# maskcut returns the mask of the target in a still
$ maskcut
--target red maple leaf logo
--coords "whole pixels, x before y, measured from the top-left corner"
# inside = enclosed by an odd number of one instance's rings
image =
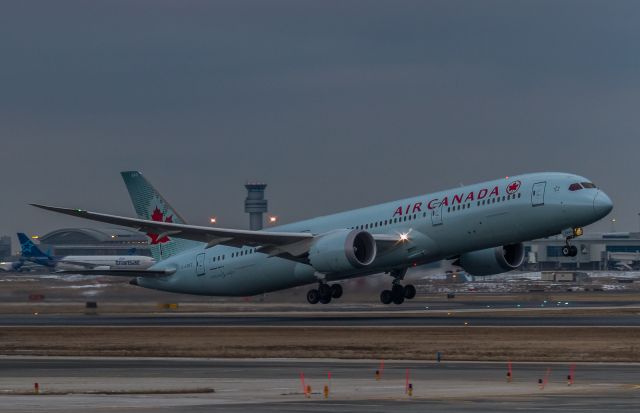
[[[171,223],[173,217],[172,215],[165,218],[163,214],[157,206],[151,215],[151,219],[154,221]],[[154,245],[169,242],[170,238],[167,236],[161,237],[163,238],[158,239],[159,234],[147,233],[147,234],[151,239],[151,244]]]
[[[521,182],[519,181],[514,181],[507,186],[507,192],[508,194],[512,194],[516,192],[520,188],[521,184]]]

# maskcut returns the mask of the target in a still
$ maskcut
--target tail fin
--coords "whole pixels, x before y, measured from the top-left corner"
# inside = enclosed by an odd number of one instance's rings
[[[21,255],[26,258],[52,258],[48,255],[41,251],[38,247],[26,234],[22,233],[17,233],[18,238],[21,246]]]
[[[137,215],[140,219],[186,224],[185,220],[143,176],[139,171],[125,171],[121,173]],[[150,237],[151,252],[156,261],[160,261],[174,255],[202,244],[194,241],[172,238],[166,235],[160,237],[159,234],[146,234]]]

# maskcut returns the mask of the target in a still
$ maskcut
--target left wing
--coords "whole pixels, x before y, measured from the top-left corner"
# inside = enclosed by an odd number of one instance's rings
[[[253,231],[249,230],[227,229],[154,221],[106,214],[77,209],[31,204],[33,206],[43,209],[95,221],[134,228],[139,231],[156,234],[159,239],[165,236],[171,236],[206,243],[208,248],[218,245],[224,245],[237,247],[248,246],[260,247],[260,251],[274,256],[286,254],[296,257],[303,255],[307,252],[316,238],[314,234],[302,232]],[[383,234],[372,234],[378,246],[384,251],[406,241],[406,236]]]
[[[220,244],[239,247],[244,246],[259,246],[266,245],[281,246],[307,240],[312,240],[315,235],[307,233],[273,232],[215,228],[209,227],[162,222],[105,214],[78,209],[65,208],[35,204],[30,204],[39,208],[86,219],[133,228],[143,232],[157,234],[159,238],[170,236],[206,243],[208,248]]]

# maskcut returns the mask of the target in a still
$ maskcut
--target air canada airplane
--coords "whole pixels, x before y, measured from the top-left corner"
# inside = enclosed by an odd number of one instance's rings
[[[130,276],[134,285],[173,292],[217,296],[249,296],[303,285],[316,284],[307,294],[308,303],[327,303],[342,296],[342,286],[335,281],[386,272],[391,277],[390,288],[381,292],[380,299],[383,304],[399,304],[416,296],[415,286],[401,284],[408,268],[442,260],[450,260],[470,274],[483,276],[506,272],[518,268],[524,261],[523,241],[562,234],[567,241],[562,254],[575,257],[577,250],[570,240],[582,234],[582,227],[604,218],[613,208],[611,199],[586,178],[568,173],[537,173],[515,176],[320,217],[259,231],[241,230],[189,225],[140,172],[130,171],[122,174],[138,217],[132,218],[74,209],[32,204],[40,208],[95,221],[135,228],[148,234],[156,264],[145,270],[82,270],[75,273]]]

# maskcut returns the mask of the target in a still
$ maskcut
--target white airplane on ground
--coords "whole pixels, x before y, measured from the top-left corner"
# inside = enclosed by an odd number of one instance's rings
[[[87,211],[32,204],[37,207],[86,219],[135,228],[149,234],[153,254],[158,262],[147,270],[86,270],[81,273],[133,276],[135,285],[172,292],[218,296],[249,296],[309,284],[318,284],[307,293],[309,303],[327,303],[342,296],[342,286],[334,281],[386,272],[392,277],[391,288],[381,292],[381,302],[398,304],[415,296],[415,286],[401,284],[407,268],[441,260],[451,260],[471,275],[490,275],[517,269],[524,260],[524,241],[561,234],[566,237],[565,256],[575,256],[578,250],[569,241],[582,234],[582,227],[597,221],[608,214],[613,206],[609,197],[586,178],[568,173],[537,173],[515,176],[320,217],[259,231],[241,230],[188,225],[138,171],[122,173],[139,219]]]
[[[156,262],[154,258],[146,256],[136,255],[107,255],[63,256],[53,256],[40,250],[36,244],[23,233],[17,234],[21,247],[21,259],[20,263],[27,261],[60,271],[68,271],[88,269],[101,270],[114,270],[119,269],[142,270],[149,268]]]

